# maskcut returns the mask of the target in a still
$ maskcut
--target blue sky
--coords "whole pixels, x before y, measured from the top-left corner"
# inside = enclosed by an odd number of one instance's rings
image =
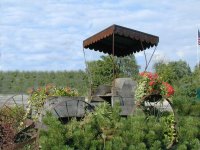
[[[156,0],[126,0],[122,1],[116,0],[33,0],[0,0],[0,50],[1,54],[0,59],[0,70],[56,70],[72,70],[85,69],[84,57],[82,47],[82,41],[97,32],[113,24],[117,24],[159,36],[160,40],[157,50],[153,58],[152,63],[162,59],[166,61],[170,61],[182,59],[188,62],[193,69],[197,61],[197,29],[200,28],[200,0],[170,0],[166,1]],[[93,52],[85,49],[87,61],[91,60],[98,59],[101,53]],[[144,66],[145,62],[144,56],[142,52],[136,54],[137,61],[139,65]],[[153,50],[149,48],[146,52],[149,58]]]

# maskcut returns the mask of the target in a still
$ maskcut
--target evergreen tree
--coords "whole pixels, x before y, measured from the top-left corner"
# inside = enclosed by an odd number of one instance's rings
[[[100,150],[128,150],[159,150],[168,149],[169,144],[165,136],[166,132],[166,128],[165,123],[162,119],[158,122],[155,117],[149,117],[147,121],[146,118],[141,112],[136,115],[124,118],[119,115],[120,111],[119,106],[112,107],[105,103],[97,108],[93,113],[88,113],[83,120],[79,121],[74,119],[66,125],[62,125],[58,123],[53,123],[57,120],[48,119],[48,115],[46,119],[49,120],[47,124],[49,130],[42,133],[43,148],[46,147],[51,150],[53,146],[63,147],[67,147],[68,149],[93,150],[99,149]],[[178,126],[178,142],[170,149],[191,149],[198,150],[200,147],[200,123],[199,119],[193,116],[180,116]],[[55,140],[59,143],[57,144],[51,140]],[[55,131],[57,135],[54,138]],[[44,142],[45,140],[47,144],[45,146]]]

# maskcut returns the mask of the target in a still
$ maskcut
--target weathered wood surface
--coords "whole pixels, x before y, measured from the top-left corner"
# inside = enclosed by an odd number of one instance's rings
[[[113,103],[115,103],[119,101],[121,105],[121,113],[119,113],[123,116],[131,115],[132,114],[135,103],[135,99],[134,97],[135,93],[134,93],[136,86],[136,82],[134,81],[130,78],[118,78],[113,81],[113,86],[112,93],[116,96],[113,99]]]
[[[15,103],[18,105],[25,104],[23,105],[27,105],[27,100],[29,96],[25,94],[16,94],[18,95],[14,94],[0,94],[0,106],[1,108],[4,103],[5,105],[5,101],[7,105],[15,105]]]
[[[45,104],[44,107],[45,110],[50,110],[53,114],[59,118],[74,117],[83,117],[85,115],[86,111],[87,108],[89,104],[88,105],[85,101],[85,97],[50,97]]]

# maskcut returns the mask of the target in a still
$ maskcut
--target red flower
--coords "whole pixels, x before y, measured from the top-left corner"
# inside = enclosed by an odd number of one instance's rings
[[[156,73],[146,72],[142,72],[141,71],[140,76],[149,78],[150,80],[154,80],[158,79],[158,75]]]
[[[167,92],[166,96],[169,97],[173,95],[174,95],[174,89],[169,83],[163,82],[162,84],[164,85]]]
[[[72,90],[68,87],[65,88],[66,93],[70,93],[71,91]]]
[[[50,83],[46,85],[45,90],[47,91],[53,88],[54,86],[55,88],[54,84]]]
[[[138,75],[140,75],[144,81],[145,80],[146,84],[147,83],[144,88],[146,89],[147,93],[155,93],[162,94],[164,96],[169,97],[173,95],[174,95],[174,91],[173,87],[169,84],[165,82],[162,82],[161,78],[157,75],[159,74],[148,72],[142,72]]]
[[[141,76],[144,76],[145,72],[142,72],[138,74]]]
[[[35,90],[34,90],[33,86],[31,89],[30,87],[27,91],[28,94],[33,94]]]
[[[156,74],[153,74],[153,78],[156,79],[158,79],[159,75],[158,77],[158,74],[154,73]]]
[[[42,87],[40,87],[36,90],[39,92],[43,91],[42,90]]]
[[[149,84],[151,86],[153,86],[155,83],[155,81],[150,81]]]

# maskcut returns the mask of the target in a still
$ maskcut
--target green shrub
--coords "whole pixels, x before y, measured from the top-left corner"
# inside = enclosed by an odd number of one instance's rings
[[[57,120],[51,116],[47,115],[44,122],[48,127],[48,131],[42,131],[40,139],[41,141],[42,149],[68,149],[91,150],[101,149],[112,150],[137,150],[145,149],[152,150],[167,149],[170,144],[169,131],[168,122],[167,124],[166,119],[170,122],[170,118],[164,118],[157,121],[155,117],[148,117],[148,121],[145,116],[140,114],[139,115],[129,116],[126,118],[119,116],[120,110],[118,106],[112,107],[105,103],[97,108],[93,113],[88,113],[83,120],[79,121],[73,119],[69,124],[63,125]],[[198,117],[190,116],[179,116],[178,119],[177,130],[178,128],[178,142],[174,145],[172,149],[200,149],[200,121]]]
[[[67,148],[65,144],[66,137],[65,136],[66,130],[65,126],[61,124],[58,120],[49,113],[47,113],[43,120],[43,121],[47,128],[45,129],[47,130],[42,130],[40,133],[40,143],[42,150],[63,150],[67,149]]]

